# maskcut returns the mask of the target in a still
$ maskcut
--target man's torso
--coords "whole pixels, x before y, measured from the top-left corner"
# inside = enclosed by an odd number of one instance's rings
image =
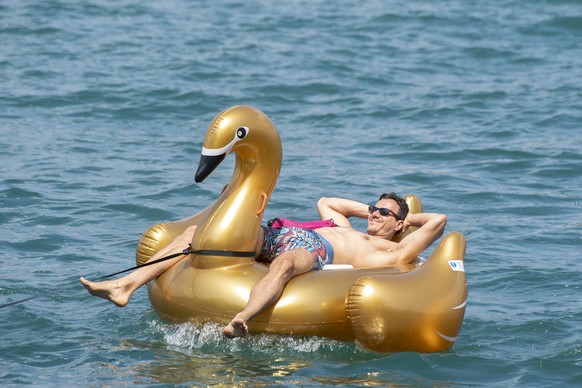
[[[317,232],[330,242],[334,249],[334,264],[350,264],[357,267],[377,266],[379,261],[386,265],[390,265],[395,256],[394,250],[398,247],[398,243],[387,240],[360,232],[354,229],[346,227],[318,228]]]

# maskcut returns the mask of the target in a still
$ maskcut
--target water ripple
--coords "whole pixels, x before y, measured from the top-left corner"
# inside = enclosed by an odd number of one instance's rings
[[[582,10],[579,1],[478,3],[451,0],[441,4],[426,2],[339,1],[331,3],[296,0],[280,4],[259,0],[242,3],[231,1],[108,2],[103,0],[26,2],[7,0],[0,3],[0,161],[0,267],[6,275],[0,282],[1,304],[37,294],[43,296],[2,311],[0,359],[6,367],[1,380],[7,384],[57,385],[82,381],[89,385],[161,384],[306,385],[529,385],[580,384],[580,273],[582,154],[577,136],[582,122],[580,32]],[[409,353],[383,356],[329,340],[260,335],[234,344],[223,339],[218,329],[166,324],[155,318],[145,292],[139,290],[126,309],[117,309],[96,298],[89,298],[78,284],[78,275],[95,277],[134,265],[135,243],[149,224],[191,216],[211,203],[231,176],[235,158],[230,157],[201,185],[192,180],[207,125],[220,110],[235,104],[252,104],[267,112],[280,131],[284,152],[282,172],[264,217],[316,218],[315,201],[322,196],[342,196],[372,203],[383,190],[418,194],[427,210],[448,214],[447,231],[458,230],[467,236],[466,266],[470,293],[466,317],[459,340],[451,351],[428,355]]]

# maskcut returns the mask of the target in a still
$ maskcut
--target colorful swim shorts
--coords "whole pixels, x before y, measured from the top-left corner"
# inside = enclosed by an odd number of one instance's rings
[[[314,259],[314,265],[312,270],[321,270],[325,264],[332,264],[334,253],[333,248],[330,243],[319,234],[312,230],[291,227],[275,228],[263,226],[264,236],[263,242],[260,253],[257,259],[259,261],[271,263],[276,257],[285,252],[295,249],[301,248],[310,252]]]

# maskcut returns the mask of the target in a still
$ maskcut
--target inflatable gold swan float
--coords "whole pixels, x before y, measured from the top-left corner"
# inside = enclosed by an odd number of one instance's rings
[[[281,142],[276,128],[265,114],[251,106],[236,106],[219,113],[208,127],[196,176],[197,183],[204,180],[229,153],[236,153],[236,162],[231,181],[215,202],[198,214],[180,221],[162,223],[150,227],[140,239],[137,250],[137,262],[142,265],[156,252],[177,237],[190,225],[198,225],[192,241],[192,250],[207,250],[208,254],[191,254],[176,264],[158,278],[148,284],[148,293],[152,306],[160,317],[175,322],[192,321],[199,324],[210,322],[226,324],[246,305],[253,285],[266,274],[268,267],[243,253],[254,251],[263,214],[279,174],[282,157]],[[381,352],[413,351],[434,352],[449,349],[454,343],[461,329],[467,298],[467,287],[463,263],[466,244],[462,234],[455,232],[445,237],[424,264],[365,269],[338,269],[310,272],[293,278],[287,285],[279,300],[249,323],[249,331],[324,337],[345,341],[355,341],[366,348]],[[422,205],[416,196],[406,196],[412,212],[422,212]]]

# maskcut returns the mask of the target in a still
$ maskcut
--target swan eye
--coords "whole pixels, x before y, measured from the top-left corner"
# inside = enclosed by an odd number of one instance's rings
[[[244,127],[239,127],[237,130],[236,135],[239,140],[244,138],[247,134],[248,132],[248,128]]]

